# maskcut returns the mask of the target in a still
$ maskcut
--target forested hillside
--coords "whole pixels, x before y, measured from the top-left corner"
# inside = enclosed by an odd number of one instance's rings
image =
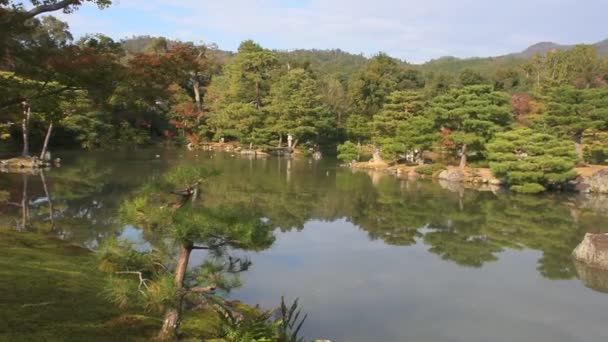
[[[547,189],[567,180],[575,163],[605,163],[608,157],[608,59],[605,55],[605,43],[556,48],[552,45],[535,46],[520,54],[490,58],[460,59],[446,57],[420,65],[412,65],[383,53],[368,57],[337,50],[273,51],[249,40],[243,42],[235,53],[223,51],[213,44],[206,45],[145,36],[116,41],[102,34],[92,34],[74,40],[67,24],[51,16],[24,10],[16,1],[2,3],[2,49],[0,53],[0,135],[4,141],[23,146],[23,155],[41,146],[49,131],[51,147],[77,145],[85,149],[136,147],[153,143],[194,144],[223,141],[246,144],[256,149],[287,147],[290,152],[302,148],[336,152],[336,146],[348,142],[341,149],[343,158],[348,161],[364,152],[366,146],[388,161],[406,160],[422,163],[429,161],[458,164],[490,165],[512,183],[534,183]],[[533,171],[517,169],[523,157],[537,154],[545,155],[544,165]],[[549,138],[568,143],[566,152],[546,149],[542,142]],[[46,14],[63,9],[70,13],[81,1],[62,8],[44,7]],[[109,0],[90,1],[101,7],[111,5]],[[534,151],[519,146],[525,141],[526,146],[540,146]],[[286,146],[288,135],[293,138],[291,146]],[[537,139],[533,141],[520,140],[518,136]]]

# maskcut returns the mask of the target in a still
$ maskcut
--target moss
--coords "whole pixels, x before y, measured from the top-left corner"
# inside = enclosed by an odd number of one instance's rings
[[[220,324],[220,319],[217,313],[211,309],[198,310],[200,311],[190,312],[187,311],[180,328],[184,339],[192,338],[198,340],[202,339],[206,340],[215,338]]]
[[[89,250],[68,243],[54,238],[31,233],[24,233],[0,229],[0,341],[149,341],[159,330],[162,322],[160,318],[135,314],[122,311],[117,308],[101,295],[105,281],[104,274],[97,270],[97,261]],[[217,329],[219,318],[212,310],[203,310],[187,314],[182,325],[182,331],[185,338],[212,338]]]
[[[58,240],[30,233],[22,233],[1,230],[0,235],[0,304],[0,341],[147,341],[159,328],[160,320],[142,316],[134,316],[122,313],[98,294],[102,291],[103,277],[96,269],[95,260],[87,250]]]

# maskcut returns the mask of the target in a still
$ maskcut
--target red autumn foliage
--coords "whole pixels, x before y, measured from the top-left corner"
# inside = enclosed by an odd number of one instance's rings
[[[514,115],[516,121],[520,121],[525,115],[530,113],[532,109],[531,103],[532,99],[530,95],[525,93],[520,93],[512,95],[511,100],[512,107],[514,108]]]

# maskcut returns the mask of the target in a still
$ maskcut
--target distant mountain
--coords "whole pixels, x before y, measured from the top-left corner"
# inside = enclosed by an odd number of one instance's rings
[[[518,53],[509,54],[508,56],[519,58],[531,58],[538,54],[545,54],[550,51],[555,50],[567,50],[572,49],[576,45],[565,45],[559,44],[552,42],[540,42],[529,47],[523,51]],[[592,44],[597,50],[599,55],[602,56],[608,55],[608,39]]]
[[[506,69],[516,67],[538,54],[545,54],[552,50],[567,50],[572,48],[576,45],[564,45],[551,42],[539,42],[520,52],[508,54],[501,56],[487,57],[460,58],[448,56],[435,59],[419,65],[404,64],[422,71],[446,73],[456,75],[465,69],[471,69],[479,72],[484,75],[489,76],[499,69]],[[306,49],[298,49],[296,50],[275,50],[279,57],[280,63],[289,65],[293,67],[309,67],[313,70],[325,75],[333,75],[341,79],[346,80],[363,67],[369,58],[361,54],[355,54],[337,49],[328,50]],[[149,36],[134,36],[120,41],[127,52],[131,54],[145,51],[147,47],[157,38]],[[608,39],[593,44],[600,56],[608,56]],[[233,56],[234,52],[215,49],[214,53],[225,63]],[[178,41],[168,40],[170,46]]]
[[[484,75],[489,76],[498,69],[515,67],[524,63],[531,58],[538,54],[545,54],[553,50],[566,50],[571,49],[577,45],[563,45],[551,42],[540,42],[529,47],[521,52],[508,54],[503,56],[489,57],[460,58],[448,56],[432,60],[422,64],[418,67],[426,71],[441,72],[449,74],[456,75],[465,69],[472,69]],[[608,39],[592,44],[597,50],[600,56],[608,56]]]

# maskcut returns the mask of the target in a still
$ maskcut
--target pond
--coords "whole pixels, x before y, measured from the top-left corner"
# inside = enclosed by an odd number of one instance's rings
[[[253,262],[251,269],[242,275],[243,286],[231,293],[230,297],[267,308],[274,307],[283,294],[290,299],[298,297],[308,317],[304,327],[305,337],[349,342],[378,341],[608,341],[608,330],[604,328],[608,303],[608,276],[575,264],[570,254],[586,232],[608,231],[608,198],[560,194],[526,196],[473,190],[429,181],[410,182],[387,175],[351,171],[330,160],[269,158],[255,159],[231,154],[166,150],[131,152],[61,153],[63,166],[40,174],[0,174],[0,226],[49,234],[93,249],[106,237],[116,235],[131,239],[144,239],[136,228],[123,225],[117,214],[120,203],[142,184],[180,164],[193,164],[220,172],[203,189],[204,204],[211,206],[238,206],[268,220],[275,228],[276,241],[268,250],[242,253]],[[193,254],[193,264],[202,261],[203,254]]]

